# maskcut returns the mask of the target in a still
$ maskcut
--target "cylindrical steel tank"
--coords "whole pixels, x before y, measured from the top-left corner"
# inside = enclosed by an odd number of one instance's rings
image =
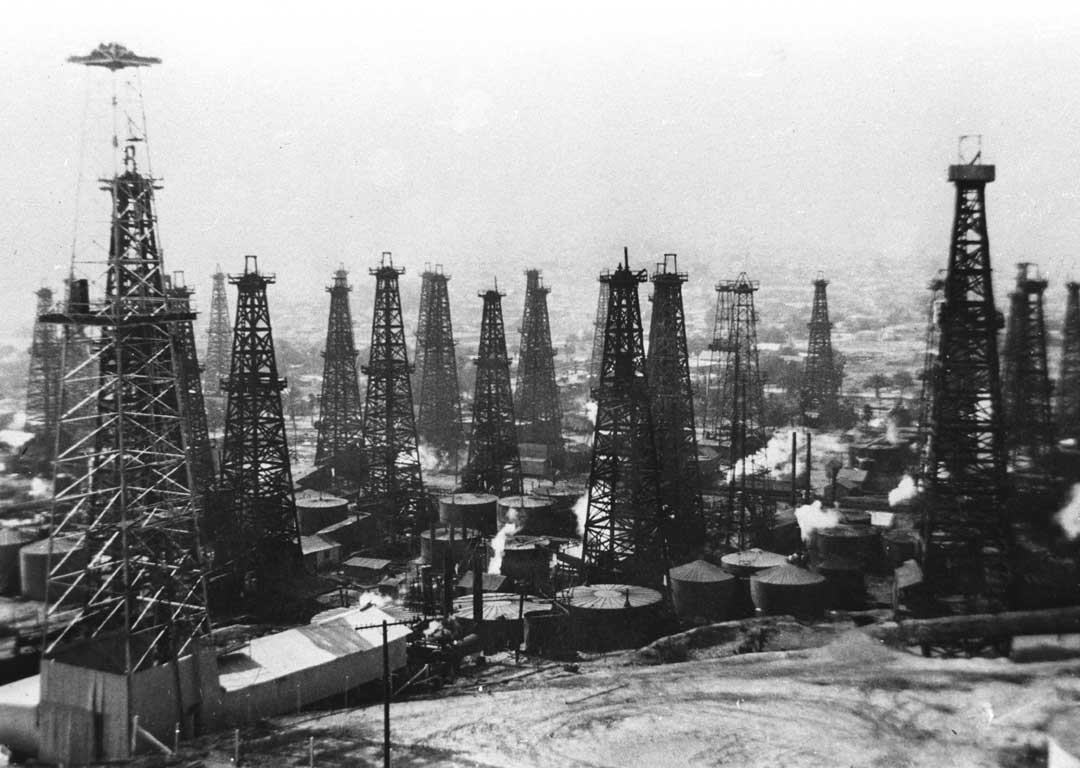
[[[467,622],[483,637],[485,650],[500,650],[504,648],[518,646],[524,639],[523,623],[519,618],[522,614],[550,609],[548,604],[527,598],[523,601],[520,595],[501,593],[485,593],[482,598],[483,608],[479,626],[475,621],[472,595],[454,599],[453,607],[455,616]]]
[[[445,526],[451,524],[458,528],[463,526],[480,531],[487,535],[493,535],[497,532],[496,519],[496,507],[498,499],[496,495],[477,493],[456,493],[451,495],[441,497],[438,502],[440,523]]]
[[[550,606],[543,610],[528,611],[524,615],[524,648],[526,652],[556,658],[564,657],[574,652],[569,614],[563,609]]]
[[[24,545],[19,552],[21,594],[26,599],[45,602],[50,564],[50,543],[49,538]],[[88,556],[84,548],[75,540],[57,537],[52,540],[52,552],[51,559],[54,569],[63,562],[62,570],[57,573],[69,574],[83,570],[88,562]],[[49,594],[50,600],[59,600],[65,591],[57,586]],[[68,603],[77,601],[78,595],[73,590],[68,596]]]
[[[827,607],[849,610],[859,610],[865,605],[865,579],[862,571],[857,564],[838,558],[827,558],[818,562],[815,568],[816,572],[825,578],[825,598]]]
[[[421,532],[421,558],[424,564],[434,565],[437,569],[443,567],[446,557],[451,553],[450,536],[450,528],[440,528],[434,530],[434,541],[431,530],[425,530]],[[454,563],[461,562],[466,555],[471,541],[480,536],[478,531],[470,529],[459,529],[455,527],[453,531],[454,540],[452,552]]]
[[[737,579],[720,567],[700,559],[671,569],[670,574],[673,601],[677,616],[686,621],[721,621],[730,617],[732,601],[737,584]]]
[[[750,588],[755,607],[762,613],[768,615],[790,615],[807,621],[823,616],[824,590],[825,577],[790,564],[759,572],[750,578]]]
[[[913,530],[888,530],[881,536],[886,560],[894,568],[909,559],[916,559],[919,553],[920,543],[919,534]]]
[[[557,484],[548,486],[539,486],[533,490],[531,495],[536,498],[552,502],[550,525],[544,526],[550,529],[537,534],[572,538],[578,536],[577,519],[573,510],[578,501],[588,491],[583,487]]]
[[[516,533],[524,535],[559,535],[550,531],[557,526],[557,517],[554,513],[555,508],[552,500],[526,496],[511,496],[498,499],[497,509],[497,524],[500,529],[512,521],[516,527]]]
[[[612,584],[595,584],[590,586],[575,587],[568,596],[568,604],[577,647],[583,650],[602,651],[638,647],[650,641],[653,637],[662,600],[661,593],[653,589],[634,585]]]
[[[878,567],[880,563],[880,536],[878,530],[872,527],[841,525],[828,528],[818,528],[812,533],[811,546],[815,561],[819,559],[839,558],[855,563],[865,570]]]
[[[748,577],[760,571],[787,564],[787,558],[783,555],[758,549],[750,549],[724,555],[721,559],[721,564],[723,569],[736,576]]]
[[[547,543],[544,539],[507,537],[504,546],[500,570],[501,574],[529,584],[548,581],[550,575],[552,554],[549,550],[539,548],[538,544]]]
[[[348,500],[330,495],[321,495],[317,496],[302,496],[296,499],[295,504],[301,535],[313,535],[321,529],[345,519],[348,511]]]
[[[9,596],[18,594],[20,590],[20,550],[27,544],[35,540],[39,537],[33,532],[24,529],[0,527],[0,595]]]

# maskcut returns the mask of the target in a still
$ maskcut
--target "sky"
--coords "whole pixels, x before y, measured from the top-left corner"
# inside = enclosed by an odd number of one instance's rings
[[[746,270],[766,287],[771,273],[821,270],[850,291],[868,274],[924,284],[945,263],[954,195],[945,175],[961,134],[983,134],[983,160],[997,164],[997,181],[987,190],[992,255],[1000,279],[1011,279],[1014,261],[1034,261],[1051,281],[1051,301],[1064,304],[1064,279],[1080,279],[1080,13],[1063,4],[917,3],[875,12],[865,3],[798,4],[614,3],[140,3],[37,2],[10,9],[0,40],[0,292],[8,333],[29,332],[36,287],[58,287],[74,251],[107,238],[107,201],[93,180],[109,173],[107,73],[63,63],[109,39],[165,62],[140,75],[155,174],[163,183],[156,202],[167,263],[208,299],[211,271],[241,271],[244,254],[257,254],[290,310],[325,314],[325,288],[340,263],[369,291],[367,271],[388,250],[416,284],[425,263],[442,263],[463,298],[492,283],[523,288],[523,269],[539,265],[553,290],[581,295],[582,319],[592,314],[596,273],[617,263],[626,245],[636,266],[649,267],[665,252],[677,252],[692,281],[716,282]]]

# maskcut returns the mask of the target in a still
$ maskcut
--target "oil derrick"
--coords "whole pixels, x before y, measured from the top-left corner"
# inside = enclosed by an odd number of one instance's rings
[[[1063,337],[1063,344],[1061,368],[1057,389],[1057,418],[1060,435],[1065,438],[1071,438],[1080,442],[1080,283],[1070,281],[1067,285],[1067,301]]]
[[[171,328],[177,359],[177,384],[186,432],[186,440],[191,462],[193,490],[201,494],[213,483],[215,471],[212,450],[209,438],[201,377],[202,371],[198,358],[192,321],[186,320],[174,324]],[[173,311],[194,317],[190,301],[193,291],[183,284],[183,273],[175,273],[172,282],[166,281],[166,293]]]
[[[66,732],[75,708],[45,703],[70,701],[71,679],[59,665],[94,669],[84,674],[121,676],[123,680],[103,702],[108,714],[96,709],[97,722],[123,722],[123,731],[106,745],[99,734],[87,744],[59,742],[43,736],[42,752],[51,762],[84,763],[102,759],[127,759],[131,708],[149,694],[144,671],[163,668],[170,683],[189,676],[199,658],[192,658],[209,632],[202,564],[196,529],[198,496],[193,497],[184,434],[172,330],[176,323],[192,321],[192,314],[177,311],[167,296],[156,228],[155,181],[139,167],[146,138],[138,87],[128,68],[158,63],[112,42],[70,62],[106,68],[113,72],[112,123],[124,132],[112,135],[117,173],[101,183],[112,199],[108,250],[74,244],[69,301],[41,319],[83,331],[61,334],[65,348],[60,426],[86,437],[62,446],[55,458],[55,493],[51,526],[43,671],[41,721],[42,734]],[[156,685],[153,695],[169,708],[185,734],[202,703],[200,686]],[[81,399],[75,404],[63,399],[69,390]]]
[[[463,474],[462,486],[466,491],[493,494],[502,497],[522,494],[521,472],[509,368],[510,362],[507,353],[501,303],[502,294],[496,288],[478,294],[483,300],[483,308],[479,351],[475,363],[477,367],[475,393],[473,403],[473,424],[467,465]]]
[[[590,398],[595,399],[594,391],[600,385],[600,371],[602,362],[603,348],[607,324],[607,316],[609,304],[609,284],[601,280],[599,286],[597,307],[594,324],[594,335],[589,374],[589,386]]]
[[[831,338],[832,324],[829,320],[826,287],[829,281],[820,276],[812,282],[815,288],[811,319],[808,325],[809,338],[801,402],[801,409],[804,421],[810,427],[827,428],[835,425],[839,410],[838,393],[840,382],[835,366]]]
[[[362,479],[355,471],[361,461],[363,408],[360,396],[357,357],[349,299],[351,288],[348,283],[346,270],[342,266],[334,274],[333,284],[326,289],[331,296],[324,356],[323,378],[318,420],[315,425],[317,430],[315,466],[332,465],[335,477],[353,486]]]
[[[742,272],[736,280],[718,283],[715,336],[709,347],[713,354],[715,381],[710,383],[708,396],[711,402],[712,422],[705,436],[717,440],[726,501],[719,518],[707,521],[709,543],[724,550],[766,545],[775,513],[775,503],[765,491],[770,469],[758,453],[767,445],[768,437],[763,421],[763,386],[759,370],[754,295],[760,285]]]
[[[646,360],[656,444],[660,499],[670,520],[667,539],[673,562],[687,562],[701,555],[704,529],[698,455],[681,286],[687,279],[687,275],[677,270],[676,254],[666,254],[651,278],[654,285],[648,355]]]
[[[363,498],[374,506],[382,540],[393,547],[412,542],[427,522],[425,509],[410,377],[412,368],[409,364],[402,316],[398,278],[405,270],[394,267],[390,252],[383,252],[379,266],[368,271],[377,278],[369,361],[361,370],[367,377],[367,386],[363,430],[368,467],[368,477],[363,490]]]
[[[961,594],[987,597],[992,607],[1006,602],[1011,581],[1008,569],[1010,533],[1005,507],[1007,480],[997,336],[1001,321],[993,300],[990,257],[985,211],[985,185],[995,180],[995,166],[980,163],[981,151],[976,151],[972,160],[949,166],[948,178],[956,187],[955,213],[948,264],[938,316],[938,350],[928,376],[932,398],[929,438],[925,468],[924,569],[932,594]]]
[[[61,344],[53,324],[41,321],[40,317],[52,311],[53,293],[51,289],[44,287],[36,291],[37,303],[27,382],[26,407],[26,431],[34,433],[33,454],[34,472],[45,471],[51,463],[55,448],[59,400]]]
[[[230,352],[232,339],[226,290],[226,276],[219,266],[212,277],[213,281],[208,327],[208,340],[204,364],[204,392],[206,403],[208,428],[218,435],[224,430],[225,408],[225,397],[220,383],[228,375],[230,364]]]
[[[413,358],[414,364],[412,379],[412,387],[414,391],[420,392],[422,387],[427,331],[429,324],[431,305],[432,285],[438,273],[432,269],[430,264],[425,264],[425,269],[421,276],[422,281]]]
[[[1010,309],[1004,350],[1003,373],[1004,410],[1009,458],[1021,485],[1027,484],[1025,479],[1045,472],[1047,458],[1054,446],[1054,427],[1051,411],[1051,385],[1048,372],[1043,297],[1047,284],[1027,262],[1018,265],[1017,289],[1010,295]]]
[[[542,284],[539,269],[526,270],[527,281],[515,394],[517,413],[518,436],[522,444],[532,444],[537,452],[554,467],[562,467],[563,441],[561,431],[561,416],[547,304],[547,295],[551,290]]]
[[[242,275],[229,275],[229,283],[237,286],[237,302],[230,370],[222,385],[227,394],[226,418],[221,464],[221,488],[228,501],[211,522],[215,553],[215,567],[246,581],[253,577],[255,597],[262,607],[270,608],[273,596],[283,589],[287,580],[299,570],[301,553],[281,394],[287,383],[278,376],[266,287],[275,282],[275,275],[258,272],[257,256],[248,255]]]
[[[442,271],[441,265],[435,265],[435,269],[424,272],[425,283],[423,291],[428,309],[421,308],[421,320],[424,324],[420,357],[424,365],[417,377],[420,388],[420,399],[417,429],[420,441],[434,451],[440,463],[447,466],[455,466],[460,452],[464,446],[460,391],[448,293],[449,276]]]
[[[645,270],[631,271],[624,251],[624,261],[613,273],[604,273],[599,279],[608,289],[609,298],[596,397],[597,413],[589,480],[588,504],[582,554],[591,581],[609,580],[649,585],[661,584],[669,566],[659,495],[656,455],[637,285],[647,279]]]

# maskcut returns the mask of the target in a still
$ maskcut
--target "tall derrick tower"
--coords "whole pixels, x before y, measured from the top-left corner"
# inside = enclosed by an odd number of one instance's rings
[[[193,490],[201,494],[213,483],[215,472],[213,455],[209,437],[201,378],[202,370],[198,358],[192,321],[188,320],[174,324],[171,329],[177,357],[177,384],[186,431],[186,443],[190,457],[192,470]],[[189,299],[194,292],[183,283],[183,272],[176,272],[171,281],[166,280],[166,293],[177,312],[194,316]]]
[[[1043,297],[1047,284],[1028,263],[1019,263],[1016,289],[1010,296],[1010,313],[1006,335],[1003,384],[1007,441],[1010,461],[1017,474],[1029,477],[1046,472],[1046,460],[1055,445],[1053,420],[1051,410],[1051,385],[1048,372]]]
[[[55,460],[55,490],[51,529],[39,723],[43,737],[40,757],[50,762],[78,763],[128,758],[134,707],[151,694],[170,709],[166,719],[190,734],[201,703],[202,686],[159,685],[150,694],[147,681],[188,679],[200,662],[200,645],[209,632],[202,563],[196,528],[198,496],[193,496],[177,379],[179,371],[172,331],[176,324],[193,320],[167,297],[156,226],[155,181],[142,167],[146,134],[135,69],[161,61],[136,55],[112,42],[68,61],[112,71],[114,175],[101,181],[112,202],[108,251],[76,242],[73,252],[69,301],[40,319],[79,331],[62,334],[65,361],[61,392],[60,430],[83,437],[61,445]],[[90,707],[71,698],[72,680],[92,677],[113,692]],[[83,717],[89,722],[97,715],[99,726],[84,742],[53,739]]]
[[[1080,283],[1070,281],[1067,285],[1067,301],[1063,335],[1063,343],[1061,369],[1057,389],[1057,416],[1059,433],[1063,437],[1080,441]]]
[[[259,273],[256,255],[247,255],[243,274],[229,276],[230,284],[237,285],[237,302],[230,370],[221,385],[228,395],[221,465],[221,488],[230,501],[212,523],[216,568],[230,572],[247,582],[254,578],[254,594],[260,609],[273,610],[275,597],[300,568],[301,551],[281,394],[287,383],[278,374],[266,288],[277,280],[273,274]]]
[[[759,452],[767,445],[768,437],[763,421],[763,386],[759,370],[754,295],[760,285],[742,272],[737,279],[716,284],[717,304],[714,339],[710,346],[713,356],[716,381],[710,384],[712,423],[705,436],[717,440],[726,502],[717,518],[707,521],[709,543],[723,550],[767,545],[775,511],[775,503],[765,491],[769,469]]]
[[[561,411],[555,373],[554,360],[547,303],[549,288],[543,285],[539,270],[531,269],[526,271],[527,284],[521,332],[521,338],[515,395],[519,439],[521,443],[541,446],[546,459],[556,468],[562,465],[563,442],[561,431]]]
[[[224,430],[225,407],[225,396],[220,384],[230,370],[230,352],[232,341],[232,333],[230,325],[227,295],[225,286],[226,276],[219,265],[212,277],[213,283],[208,328],[208,341],[205,359],[204,380],[204,392],[206,401],[208,428],[215,433],[220,433]]]
[[[432,297],[432,285],[441,268],[437,271],[432,269],[430,264],[425,264],[425,270],[421,274],[422,281],[413,358],[414,366],[412,381],[413,390],[419,392],[422,386],[427,332],[429,325]]]
[[[949,167],[948,179],[956,186],[955,216],[939,315],[938,352],[927,375],[931,383],[931,421],[925,470],[924,572],[934,594],[962,594],[987,598],[992,606],[1006,603],[1011,584],[1009,565],[1011,534],[1004,503],[1007,492],[1006,453],[999,368],[997,334],[1002,323],[993,298],[990,257],[985,210],[985,185],[995,179],[995,167],[980,162],[981,150],[976,150],[970,162],[963,159],[966,137],[961,140],[961,161]]]
[[[55,449],[58,414],[61,361],[61,342],[52,323],[43,322],[40,318],[52,310],[54,292],[46,286],[36,291],[37,303],[27,382],[26,407],[26,430],[35,434],[35,460],[42,466],[51,464]]]
[[[409,364],[402,316],[398,278],[406,270],[394,267],[390,252],[383,252],[379,267],[369,270],[377,278],[369,362],[361,371],[368,377],[363,427],[369,471],[362,495],[375,506],[382,539],[393,547],[412,542],[427,521],[425,509],[410,377],[412,368]]]
[[[351,288],[348,283],[347,272],[343,266],[335,272],[332,285],[325,290],[331,295],[325,348],[323,353],[324,361],[322,388],[319,404],[319,419],[315,425],[317,430],[316,465],[321,466],[328,462],[347,470],[349,465],[359,461],[359,452],[362,448],[362,431],[363,409],[360,395],[357,357],[349,299]]]
[[[687,279],[687,274],[678,271],[676,254],[666,254],[651,278],[654,288],[647,360],[647,378],[649,385],[658,460],[660,498],[670,520],[668,543],[673,562],[686,562],[700,555],[704,537],[704,524],[693,403],[681,286]]]
[[[475,393],[473,403],[473,425],[469,448],[469,460],[463,475],[462,485],[465,490],[502,496],[520,495],[522,491],[521,471],[509,368],[510,362],[507,354],[500,293],[497,287],[478,294],[484,300],[479,350],[475,362],[477,367]]]
[[[805,423],[811,427],[827,428],[835,425],[839,410],[838,395],[840,380],[835,364],[831,339],[831,323],[829,319],[826,288],[829,281],[820,275],[813,282],[815,291],[811,319],[808,325],[809,337],[801,402],[801,409]]]
[[[601,280],[599,286],[597,306],[594,323],[594,335],[589,374],[589,386],[590,398],[595,399],[595,389],[600,385],[600,372],[603,354],[603,348],[607,324],[607,315],[609,304],[609,284]]]
[[[456,466],[459,454],[465,445],[461,413],[461,398],[448,292],[449,276],[442,271],[441,265],[435,265],[434,270],[425,271],[424,293],[427,303],[427,311],[421,311],[421,318],[424,323],[421,352],[424,363],[422,371],[417,377],[420,388],[420,403],[417,429],[420,441],[434,451],[440,464],[450,467]]]
[[[625,250],[624,261],[613,273],[601,274],[600,281],[607,286],[609,298],[598,386],[595,391],[597,414],[589,479],[588,503],[582,553],[591,581],[611,580],[649,585],[660,585],[669,567],[665,537],[666,532],[659,501],[657,464],[637,286],[647,279],[645,270],[631,272]]]

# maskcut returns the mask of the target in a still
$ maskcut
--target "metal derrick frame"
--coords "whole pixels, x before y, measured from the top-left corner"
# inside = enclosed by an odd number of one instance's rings
[[[826,287],[829,281],[820,276],[812,282],[815,288],[811,318],[808,324],[809,334],[801,407],[804,419],[810,426],[825,427],[834,425],[839,411],[838,394],[840,382],[837,374],[831,339],[832,324],[829,319]]]
[[[350,450],[359,450],[362,446],[363,404],[360,397],[358,365],[349,298],[352,288],[348,285],[347,272],[343,267],[335,271],[333,284],[325,289],[331,296],[325,346],[323,353],[324,362],[322,388],[319,403],[319,418],[315,425],[317,432],[315,464],[319,466]]]
[[[671,556],[675,562],[686,562],[701,554],[705,530],[692,392],[681,286],[687,281],[687,273],[678,271],[676,254],[665,254],[663,262],[657,264],[651,279],[654,286],[646,370],[649,385],[656,445],[660,501],[670,512],[668,543]]]
[[[1080,439],[1080,282],[1068,282],[1067,287],[1067,300],[1063,331],[1062,360],[1057,390],[1056,407],[1056,415],[1059,431],[1062,436]]]
[[[775,513],[775,502],[765,488],[770,468],[760,464],[756,458],[757,452],[769,442],[763,420],[764,410],[763,383],[759,371],[754,297],[760,283],[748,279],[745,272],[735,279],[716,283],[717,303],[714,340],[708,347],[713,354],[712,371],[718,380],[714,385],[710,380],[707,397],[714,405],[712,427],[705,435],[718,442],[721,456],[720,468],[726,479],[727,503],[721,506],[719,515],[708,521],[710,541],[721,549],[740,549],[767,544]]]
[[[53,294],[51,288],[43,287],[34,293],[37,298],[36,310],[27,380],[26,407],[26,429],[35,433],[45,449],[42,460],[51,463],[57,425],[61,367],[60,363],[61,343],[52,324],[41,321],[40,317],[52,310]]]
[[[655,586],[662,582],[669,565],[664,522],[659,500],[658,470],[637,286],[648,278],[645,270],[631,271],[626,254],[615,272],[600,275],[601,283],[609,286],[602,359],[596,391],[597,413],[589,479],[588,504],[583,543],[583,558],[591,581],[611,580]]]
[[[522,443],[535,443],[548,445],[548,458],[558,466],[564,449],[561,431],[561,410],[556,379],[547,300],[550,289],[543,285],[539,269],[526,270],[526,293],[523,314],[515,396],[519,437]]]
[[[925,474],[924,515],[924,567],[932,592],[937,594],[961,592],[982,596],[998,606],[1008,601],[1012,583],[1010,564],[1012,538],[1004,502],[1007,495],[1006,458],[997,339],[1000,322],[993,298],[989,248],[985,212],[985,184],[993,179],[993,166],[978,165],[978,155],[972,163],[950,167],[950,177],[957,188],[948,267],[941,291],[942,301],[938,314],[938,351],[927,375],[932,402]]]
[[[212,290],[207,332],[207,346],[204,361],[204,393],[207,404],[208,426],[215,432],[221,432],[224,428],[225,394],[221,388],[221,381],[229,373],[232,336],[229,316],[225,274],[219,266],[212,277]]]
[[[422,297],[421,320],[424,324],[424,334],[417,333],[423,367],[417,374],[420,390],[420,399],[417,429],[420,440],[435,450],[442,464],[455,465],[465,444],[462,417],[460,386],[448,293],[448,283],[450,276],[442,272],[441,265],[435,265],[435,269],[426,271]]]
[[[201,376],[203,370],[199,363],[192,321],[186,320],[175,323],[171,329],[177,356],[177,381],[182,410],[185,415],[186,441],[192,464],[193,491],[203,494],[215,479],[214,461],[209,436]],[[179,311],[193,316],[190,298],[194,291],[183,284],[183,273],[175,273],[172,282],[166,280],[166,294],[175,302]]]
[[[469,492],[491,493],[500,497],[521,495],[523,491],[510,371],[510,360],[507,352],[501,302],[502,293],[496,288],[478,293],[483,300],[482,319],[479,350],[474,362],[477,368],[475,391],[473,402],[473,422],[468,461],[463,474],[462,487]]]
[[[55,658],[81,640],[93,640],[105,666],[126,675],[192,653],[210,630],[197,525],[199,512],[186,445],[184,404],[177,387],[177,373],[181,365],[173,334],[177,324],[193,320],[192,313],[166,294],[153,202],[154,181],[137,170],[134,137],[124,143],[123,172],[103,181],[112,198],[112,231],[106,259],[72,262],[104,271],[104,299],[90,301],[88,279],[71,280],[68,301],[40,319],[62,325],[61,382],[55,465],[55,486],[48,573],[45,658]]]
[[[393,546],[414,541],[427,521],[410,378],[412,367],[409,363],[402,316],[398,278],[406,270],[394,267],[391,254],[383,251],[379,267],[370,269],[369,273],[376,277],[376,286],[369,363],[361,369],[367,377],[363,430],[369,470],[362,496],[379,506],[375,511],[384,541]]]
[[[609,301],[609,285],[601,277],[599,284],[597,306],[594,322],[594,336],[589,371],[589,397],[595,400],[595,391],[599,386],[605,336],[607,324],[607,317]]]
[[[237,286],[237,301],[229,375],[220,382],[227,395],[225,430],[221,460],[220,488],[228,498],[228,509],[215,536],[215,570],[230,571],[244,578],[254,574],[256,594],[269,600],[276,586],[299,568],[301,556],[298,525],[281,394],[287,383],[278,375],[266,286],[276,281],[275,275],[258,272],[257,257],[248,255],[243,274],[229,275],[229,283]]]
[[[1019,263],[1016,290],[1010,294],[1010,312],[1004,350],[1003,391],[1009,458],[1016,471],[1042,474],[1046,469],[1046,460],[1055,446],[1054,425],[1051,406],[1052,388],[1048,372],[1043,297],[1048,281],[1032,275],[1029,263]]]

